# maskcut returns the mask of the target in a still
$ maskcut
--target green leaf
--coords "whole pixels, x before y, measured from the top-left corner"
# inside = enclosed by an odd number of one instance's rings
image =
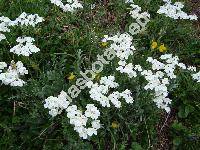
[[[188,112],[185,112],[185,108],[184,107],[180,107],[179,109],[178,116],[180,118],[186,118],[188,116]]]
[[[178,116],[180,118],[186,118],[189,114],[190,113],[194,111],[194,107],[189,105],[185,106],[181,106],[179,109]]]
[[[194,111],[194,107],[189,105],[188,104],[185,108],[185,112],[188,114]]]
[[[173,139],[173,144],[177,146],[181,144],[182,140],[180,137],[177,137]]]
[[[182,124],[182,123],[175,122],[172,124],[172,128],[178,131],[184,130],[185,128]]]
[[[143,149],[140,144],[136,143],[138,142],[133,142],[132,145],[132,149],[135,150],[143,150]]]

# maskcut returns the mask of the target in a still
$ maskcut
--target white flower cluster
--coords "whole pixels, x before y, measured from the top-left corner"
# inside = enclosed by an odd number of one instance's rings
[[[144,70],[144,71],[140,73],[143,75],[148,82],[148,84],[143,88],[146,90],[150,89],[155,91],[155,97],[153,101],[156,103],[157,107],[163,109],[167,112],[171,111],[170,110],[169,104],[170,106],[171,102],[171,101],[168,97],[167,99],[168,93],[167,85],[169,84],[169,79],[164,77],[164,73],[162,71],[158,71],[154,73],[150,70]]]
[[[0,41],[4,40],[5,38],[6,40],[6,36],[5,35],[0,33]]]
[[[45,101],[44,107],[50,109],[49,114],[53,117],[54,117],[59,114],[65,109],[69,106],[70,102],[68,101],[67,100],[67,94],[63,91],[61,91],[60,95],[57,96],[59,97],[54,97],[52,96],[48,97]]]
[[[125,34],[116,35],[112,37],[105,36],[103,40],[105,41],[109,40],[113,42],[110,46],[110,48],[114,50],[116,52],[116,56],[120,59],[118,63],[119,65],[120,66],[116,68],[116,70],[121,72],[122,73],[127,73],[130,78],[138,76],[137,75],[137,73],[133,69],[141,71],[141,66],[137,65],[135,66],[134,67],[132,63],[127,63],[126,61],[128,60],[129,56],[133,55],[133,53],[136,49],[135,48],[132,44],[132,42],[133,38],[127,33],[123,33]]]
[[[76,0],[67,0],[67,4],[64,5],[62,1],[63,0],[50,0],[51,2],[52,3],[59,7],[65,12],[70,11],[68,12],[73,12],[76,10],[74,9],[83,8],[82,4],[78,2],[80,1]]]
[[[131,17],[135,19],[140,18],[141,18],[145,17],[150,18],[150,14],[147,12],[143,12],[141,13],[142,10],[140,6],[134,4],[134,2],[130,1],[126,2],[128,3],[132,3],[129,5],[133,8],[132,9],[130,12]]]
[[[179,2],[174,2],[176,3],[172,4],[171,0],[162,0],[166,3],[162,6],[160,6],[160,9],[156,12],[159,14],[165,14],[165,16],[175,19],[185,19],[196,20],[199,18],[195,15],[189,15],[186,13],[182,11],[183,6],[184,7],[183,3]]]
[[[22,14],[13,21],[10,22],[10,26],[21,25],[21,26],[26,25],[24,26],[29,26],[29,25],[34,27],[39,23],[43,22],[44,21],[43,17],[41,17],[37,14],[30,14],[30,15],[24,12]]]
[[[192,74],[192,77],[195,81],[196,79],[199,84],[200,82],[200,70],[198,73]]]
[[[7,67],[7,64],[4,62],[0,62],[0,73],[1,73],[3,69]]]
[[[83,114],[81,110],[78,110],[77,106],[75,105],[70,105],[70,103],[72,103],[67,100],[67,93],[63,91],[57,96],[59,97],[55,97],[51,96],[44,100],[46,101],[45,102],[44,107],[49,109],[49,114],[53,117],[54,117],[59,114],[64,110],[67,112],[67,116],[70,120],[70,124],[74,125],[74,130],[79,133],[79,136],[84,139],[86,139],[92,136],[93,135],[97,135],[97,130],[101,127],[100,122],[98,119],[100,115],[100,111],[93,105],[95,104],[87,104],[86,109],[86,110]],[[87,84],[88,87],[91,88],[90,93],[91,98],[98,101],[105,107],[105,106],[110,107],[109,101],[111,101],[117,108],[121,107],[121,103],[119,100],[120,98],[124,98],[127,103],[133,103],[133,97],[132,99],[130,90],[126,90],[122,92],[121,93],[117,91],[112,93],[107,97],[106,98],[105,94],[108,94],[110,88],[115,88],[119,86],[118,83],[114,82],[115,79],[114,76],[110,76],[106,77],[102,77],[100,81],[101,86],[96,83],[95,84],[91,81],[90,80]],[[88,121],[91,125],[91,127],[88,127]]]
[[[78,135],[84,139],[88,139],[87,138],[93,135],[97,135],[97,131],[100,127],[100,120],[97,120],[100,115],[100,113],[98,109],[93,105],[95,104],[87,104],[85,114],[82,114],[82,111],[78,110],[76,105],[69,106],[66,110],[67,112],[67,116],[70,120],[70,124],[73,124],[75,126],[74,129],[74,130],[80,134]],[[90,118],[92,119],[91,123],[92,127],[87,128],[86,125],[87,127],[88,118]]]
[[[18,37],[16,41],[19,43],[19,44],[10,49],[10,52],[12,52],[18,55],[28,56],[33,53],[39,52],[41,50],[38,48],[34,45],[33,44],[34,40],[35,41],[33,38],[29,37]]]
[[[80,134],[78,135],[84,139],[86,139],[94,134],[95,135],[97,135],[97,131],[100,127],[100,120],[98,120],[99,115],[100,117],[100,113],[99,110],[93,105],[95,104],[87,104],[85,113],[83,115],[82,111],[78,110],[76,105],[72,105],[70,106],[69,107],[70,103],[67,99],[67,93],[63,91],[61,91],[60,95],[57,96],[59,97],[54,97],[52,96],[48,97],[45,101],[44,107],[49,109],[49,114],[53,117],[54,117],[59,114],[64,110],[66,110],[67,114],[67,116],[70,120],[70,124],[74,125],[74,130]],[[92,121],[91,122],[92,127],[87,128],[87,124],[89,120],[88,118],[91,118]]]
[[[15,61],[11,61],[11,65],[5,73],[1,73],[3,69],[8,65],[4,62],[1,62],[0,67],[0,80],[1,80],[3,84],[14,86],[22,86],[26,83],[18,77],[22,76],[20,75],[28,74],[28,69],[27,71],[25,67],[23,67],[23,63],[20,61],[18,61],[15,65]],[[25,25],[26,26],[30,26],[28,25],[35,27],[35,25],[45,20],[37,14],[32,15],[32,14],[29,15],[24,12],[23,12],[16,20],[12,21],[7,17],[1,16],[0,19],[0,41],[3,41],[1,40],[6,39],[6,37],[3,33],[7,32],[11,32],[10,31],[9,27],[14,26],[21,26]],[[33,53],[40,51],[41,50],[34,45],[33,44],[34,39],[30,37],[20,37],[16,40],[19,44],[10,49],[10,52],[17,53],[15,54],[21,55],[28,56]]]
[[[28,74],[28,69],[27,71],[25,67],[24,67],[22,62],[20,61],[19,60],[16,64],[14,61],[11,61],[11,65],[8,67],[7,71],[4,72],[6,73],[1,73],[3,69],[7,67],[7,64],[4,62],[0,62],[0,70],[1,68],[0,75],[0,80],[1,80],[3,84],[13,86],[17,86],[21,87],[26,83],[21,79],[19,77],[24,75],[27,74]]]
[[[160,60],[164,62],[161,62],[157,60],[152,58],[153,57],[148,57],[147,62],[151,63],[152,65],[152,70],[144,70],[141,72],[141,76],[142,74],[148,82],[148,84],[143,88],[146,90],[151,89],[149,90],[154,90],[155,94],[155,97],[153,101],[156,103],[157,107],[163,109],[167,112],[171,111],[169,105],[171,104],[171,100],[168,97],[168,88],[167,88],[171,80],[176,78],[175,71],[176,68],[178,67],[182,69],[186,69],[190,71],[192,71],[190,70],[196,71],[196,68],[191,66],[190,66],[187,68],[185,64],[181,63],[179,63],[179,58],[176,56],[173,57],[172,54],[166,54],[160,56]]]
[[[121,106],[121,102],[119,100],[120,98],[124,98],[127,103],[133,103],[133,98],[131,96],[131,91],[127,89],[125,91],[121,93],[117,91],[113,92],[112,93],[108,95],[109,91],[109,89],[117,88],[119,85],[115,81],[114,82],[115,78],[114,76],[110,76],[106,77],[102,77],[100,80],[100,84],[96,83],[94,83],[91,81],[87,82],[87,87],[90,88],[89,94],[90,92],[90,97],[94,100],[99,102],[103,107],[110,107],[110,101],[115,107],[120,108]]]
[[[10,29],[8,28],[11,21],[8,17],[1,16],[0,18],[0,41],[3,41],[1,40],[6,39],[6,36],[2,33],[1,32],[10,32]]]
[[[124,61],[120,61],[118,62],[119,66],[119,67],[115,69],[121,73],[125,73],[128,74],[129,78],[136,77],[137,76],[137,72],[134,70],[142,71],[142,69],[140,65],[136,65],[135,67],[132,63],[125,64],[127,63]]]
[[[111,49],[115,50],[116,54],[117,57],[121,59],[119,60],[124,60],[129,59],[127,58],[131,55],[133,55],[133,50],[134,52],[135,48],[136,47],[132,46],[132,39],[133,41],[132,35],[131,37],[128,33],[124,33],[122,34],[118,34],[112,37],[105,37],[107,41],[108,40],[113,42],[110,46]]]
[[[120,61],[118,62],[119,66],[119,67],[115,69],[121,72],[119,73],[124,73],[128,74],[129,78],[135,77],[137,76],[137,72],[144,76],[148,83],[144,88],[146,90],[151,89],[149,90],[154,90],[155,94],[155,97],[153,101],[156,103],[157,107],[163,109],[167,112],[171,111],[169,106],[171,103],[171,99],[167,98],[168,94],[168,90],[167,87],[169,84],[171,79],[175,79],[176,78],[175,71],[176,67],[180,67],[182,69],[186,69],[190,71],[196,71],[196,67],[191,66],[187,67],[186,66],[185,64],[181,63],[179,63],[179,59],[177,56],[173,57],[172,54],[166,54],[161,56],[160,59],[166,63],[163,63],[151,57],[149,57],[146,61],[152,64],[152,70],[143,70],[141,66],[139,65],[135,65],[135,66],[131,63],[126,64],[126,61],[131,54],[133,53],[129,53],[128,57],[124,58],[119,57]],[[194,79],[199,81],[199,73],[192,75]],[[134,50],[136,49],[131,49]]]
[[[29,15],[24,12],[20,15],[20,16],[13,21],[12,21],[7,17],[2,16],[0,17],[0,41],[7,38],[6,37],[3,33],[1,33],[2,32],[10,32],[10,31],[9,27],[12,26],[17,26],[21,25],[22,27],[22,25],[29,26],[29,25],[34,27],[39,23],[44,21],[44,19],[37,14],[31,14]]]

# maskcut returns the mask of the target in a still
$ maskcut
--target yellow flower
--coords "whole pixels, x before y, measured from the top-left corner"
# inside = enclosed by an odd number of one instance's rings
[[[72,80],[76,77],[75,76],[73,73],[70,73],[70,77],[69,75],[68,80]]]
[[[160,47],[159,45],[159,51],[161,52],[165,52],[167,49],[164,45],[163,43]]]
[[[108,44],[108,42],[101,42],[101,46],[106,47]]]
[[[153,49],[157,48],[158,44],[157,42],[153,41],[151,45],[152,50]]]
[[[114,128],[119,128],[119,123],[117,121],[113,121],[111,127]]]
[[[107,38],[108,40],[108,35],[104,35],[104,37],[101,41],[101,46],[106,47],[108,45]]]

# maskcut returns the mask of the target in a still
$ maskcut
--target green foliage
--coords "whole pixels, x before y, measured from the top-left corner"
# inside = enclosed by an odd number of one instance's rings
[[[7,41],[0,42],[0,60],[7,62],[13,59],[22,61],[29,70],[29,75],[26,76],[27,85],[21,88],[17,88],[1,85],[0,90],[0,149],[5,150],[37,149],[50,150],[64,150],[117,149],[122,150],[131,149],[135,150],[152,149],[156,149],[159,142],[156,126],[162,125],[160,121],[161,117],[162,111],[157,109],[155,105],[152,101],[153,96],[150,92],[146,92],[143,88],[146,83],[143,77],[137,77],[136,79],[122,78],[120,73],[115,72],[116,79],[120,82],[120,90],[127,88],[131,89],[135,102],[131,106],[124,103],[122,109],[117,109],[112,107],[108,109],[99,107],[102,113],[100,119],[104,126],[98,131],[98,135],[94,136],[87,140],[82,140],[75,131],[64,113],[54,118],[50,117],[47,110],[43,106],[45,98],[52,95],[57,96],[61,90],[67,91],[74,82],[66,80],[71,71],[79,78],[80,72],[90,68],[92,63],[96,60],[98,54],[102,54],[105,48],[101,47],[99,43],[104,34],[115,34],[118,32],[128,32],[128,28],[131,23],[136,21],[130,18],[128,12],[130,7],[120,0],[111,0],[107,3],[102,1],[84,0],[84,9],[78,11],[74,13],[64,12],[53,4],[50,4],[50,0],[0,0],[0,16],[4,16],[14,19],[23,12],[37,14],[44,17],[46,21],[35,27],[13,27],[10,33],[6,33]],[[181,61],[189,65],[200,66],[200,49],[199,30],[193,26],[193,22],[189,21],[176,21],[155,13],[162,3],[160,0],[135,0],[135,3],[141,6],[143,11],[148,11],[152,15],[146,31],[134,36],[134,44],[137,50],[133,57],[129,60],[137,64],[148,67],[145,60],[148,56],[159,57],[160,53],[157,51],[150,51],[151,41],[155,40],[166,45],[169,53],[175,54],[179,56]],[[179,72],[178,79],[170,91],[171,98],[173,101],[172,109],[175,110],[174,118],[167,131],[169,134],[169,145],[170,149],[191,150],[200,148],[200,101],[199,96],[200,86],[193,81],[188,72]],[[42,51],[29,57],[17,56],[9,52],[10,47],[16,45],[16,38],[23,35],[35,37],[36,45]],[[76,99],[76,103],[81,110],[90,100],[86,89]],[[108,65],[104,65],[104,70],[99,76],[108,75],[114,71],[117,61],[115,60]],[[119,128],[111,128],[112,121],[117,121],[119,124]],[[90,10],[90,4],[96,3],[95,10]]]

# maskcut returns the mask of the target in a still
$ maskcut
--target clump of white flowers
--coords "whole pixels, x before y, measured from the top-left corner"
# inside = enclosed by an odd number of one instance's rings
[[[78,110],[76,105],[69,106],[66,110],[67,112],[67,116],[70,120],[70,124],[73,124],[74,126],[74,130],[79,133],[79,136],[84,139],[88,139],[87,138],[92,136],[93,135],[97,135],[97,131],[100,127],[100,120],[98,120],[99,115],[100,117],[100,113],[99,110],[93,105],[95,104],[87,104],[85,114],[82,113],[82,111]],[[92,127],[87,127],[88,121],[90,117],[92,121],[91,122]]]
[[[116,56],[121,60],[126,60],[131,55],[133,55],[133,51],[136,50],[134,46],[132,44],[132,40],[133,40],[132,36],[127,33],[122,33],[124,34],[118,34],[111,37],[105,36],[104,37],[103,42],[111,41],[113,42],[110,46],[110,48],[114,50],[116,52]]]
[[[160,6],[160,9],[156,12],[159,14],[163,14],[168,17],[175,19],[185,19],[196,20],[199,18],[195,15],[189,15],[186,13],[182,11],[182,10],[184,6],[184,4],[180,2],[175,2],[173,5],[171,1],[172,0],[162,0],[166,3],[162,6]]]
[[[176,78],[175,71],[176,68],[179,67],[182,69],[186,69],[190,71],[196,71],[195,67],[190,66],[187,68],[185,64],[181,63],[179,63],[179,58],[176,56],[173,57],[172,54],[167,54],[160,56],[160,60],[165,62],[161,62],[156,59],[151,58],[150,56],[146,61],[152,64],[152,66],[151,70],[143,70],[141,66],[139,65],[134,65],[131,63],[127,63],[129,56],[133,55],[133,53],[135,50],[134,46],[132,46],[132,37],[125,33],[125,34],[118,35],[111,37],[105,36],[103,40],[105,42],[108,40],[114,41],[113,42],[110,47],[115,50],[117,57],[120,59],[118,63],[119,67],[116,68],[117,71],[128,74],[128,77],[131,78],[136,77],[139,73],[144,76],[148,83],[144,88],[146,90],[152,90],[155,92],[155,96],[153,100],[156,104],[158,108],[164,109],[166,112],[170,112],[170,107],[171,101],[168,97],[168,87],[170,83],[170,79],[171,80]],[[93,84],[90,80],[88,87],[91,88],[90,93],[90,97],[94,100],[99,101],[101,105],[105,107],[105,106],[110,107],[110,105],[109,101],[111,101],[115,106],[116,107],[120,107],[122,103],[118,100],[120,97],[120,93],[118,92],[114,92],[107,97],[107,96],[104,95],[107,94],[109,89],[108,85],[110,84],[106,83],[105,85],[98,85],[97,83]],[[192,78],[198,80],[198,74],[194,74]]]
[[[41,50],[34,45],[33,44],[34,40],[35,41],[33,38],[29,37],[18,37],[16,41],[19,43],[19,44],[10,49],[10,52],[12,52],[18,55],[28,56],[33,53],[36,53],[40,51]]]
[[[67,100],[67,94],[63,91],[61,91],[60,95],[57,96],[59,97],[54,97],[52,96],[48,97],[45,101],[44,107],[49,109],[49,114],[53,117],[54,117],[59,114],[65,109],[69,106],[70,102],[68,101]]]
[[[13,21],[11,20],[7,17],[1,16],[0,19],[0,41],[1,41],[7,38],[6,37],[2,32],[10,32],[10,28],[8,27],[15,26],[24,26],[22,25],[28,26],[32,26],[34,27],[39,23],[44,21],[43,17],[39,17],[39,15],[37,14],[31,14],[29,15],[24,12],[20,15],[20,16]],[[28,70],[24,67],[22,62],[21,61],[17,61],[16,65],[14,61],[11,61],[11,64],[8,69],[5,73],[1,73],[3,68],[5,68],[5,63],[4,65],[1,61],[0,68],[0,80],[1,80],[3,84],[7,85],[16,86],[22,86],[26,83],[21,79],[19,77],[25,74],[28,74]],[[30,37],[18,37],[16,41],[19,43],[19,44],[10,49],[10,52],[12,52],[19,55],[29,56],[31,54],[39,51],[41,50],[34,45],[33,46],[34,39]]]
[[[79,8],[83,8],[82,4],[77,0],[67,0],[67,4],[63,4],[62,0],[50,0],[51,2],[52,3],[59,7],[65,12],[70,11],[68,12],[73,12],[77,9]]]
[[[107,77],[102,77],[100,80],[100,84],[96,83],[94,83],[91,81],[90,81],[87,83],[87,87],[90,88],[89,94],[92,99],[99,102],[103,107],[110,107],[110,101],[116,108],[120,108],[121,106],[121,102],[119,100],[120,98],[124,98],[127,104],[128,103],[133,103],[133,98],[131,96],[131,91],[127,89],[123,92],[121,92],[121,93],[117,91],[110,93],[109,92],[110,89],[113,89],[118,87],[120,85],[114,81],[115,79],[115,77],[113,76],[109,76]]]
[[[95,135],[97,135],[97,131],[100,127],[100,120],[98,120],[98,118],[100,115],[100,113],[98,109],[93,105],[95,104],[87,104],[85,113],[83,114],[81,110],[78,110],[77,106],[75,105],[68,106],[70,105],[70,103],[67,99],[67,93],[63,91],[61,91],[60,95],[57,96],[59,97],[54,97],[52,96],[48,97],[45,101],[44,107],[49,109],[49,114],[53,117],[57,116],[59,114],[64,110],[67,112],[67,116],[70,120],[70,124],[74,125],[74,130],[79,133],[79,135],[81,138],[86,139],[94,134]],[[91,123],[92,127],[87,127],[89,120],[90,117],[91,119]]]
[[[0,73],[0,82],[1,80],[3,84],[13,86],[17,86],[22,87],[26,82],[21,79],[20,80],[20,76],[22,76],[26,74],[28,74],[28,69],[27,71],[25,67],[24,67],[22,62],[20,61],[19,60],[16,64],[14,61],[11,61],[11,63],[7,70],[3,73]],[[1,62],[0,64],[0,68],[1,70],[7,67],[7,66],[5,62]]]
[[[196,81],[200,83],[200,70],[198,73],[192,74],[192,78],[195,80],[198,80]]]
[[[178,66],[180,69],[192,71],[196,71],[196,67],[191,66],[187,67],[186,66],[185,64],[179,62],[179,60],[178,56],[172,56],[172,54],[164,54],[166,55],[161,55],[160,58],[161,61],[156,60],[158,59],[153,59],[152,57],[148,57],[147,62],[151,63],[152,65],[152,70],[145,70],[140,73],[145,76],[145,78],[148,82],[148,84],[143,88],[147,90],[149,90],[147,89],[154,90],[155,94],[155,97],[153,101],[156,103],[157,107],[163,109],[167,112],[171,111],[169,105],[171,104],[171,100],[168,97],[168,87],[171,81],[172,80],[176,78],[175,71]],[[196,74],[192,74],[193,78],[198,80],[198,73]],[[193,77],[195,76],[196,78]]]
[[[121,73],[125,73],[128,74],[129,79],[135,77],[139,74],[143,75],[148,82],[148,84],[143,88],[146,90],[153,90],[155,93],[155,97],[153,101],[156,103],[157,107],[163,109],[167,112],[171,111],[170,110],[170,107],[171,101],[168,97],[168,87],[170,83],[170,79],[171,80],[176,78],[175,72],[175,69],[178,67],[182,69],[186,69],[190,71],[196,71],[196,67],[190,66],[187,68],[185,64],[181,63],[179,63],[179,58],[176,56],[173,57],[172,54],[167,54],[160,56],[160,60],[165,62],[161,62],[156,59],[151,58],[150,56],[146,61],[152,64],[152,66],[151,70],[143,70],[141,66],[139,65],[134,65],[131,63],[127,63],[129,56],[133,55],[133,54],[135,50],[134,46],[132,44],[132,38],[129,34],[125,33],[120,35],[116,35],[112,37],[105,36],[103,40],[105,42],[108,40],[114,41],[113,42],[110,47],[114,50],[115,50],[116,54],[119,59],[118,65],[120,65],[115,69]],[[104,106],[110,107],[110,105],[109,101],[111,101],[115,106],[116,107],[121,107],[121,102],[117,100],[121,97],[119,92],[115,92],[109,96],[105,96],[108,92],[109,87],[107,85],[109,84],[101,85],[96,84],[98,83],[93,84],[90,80],[88,87],[91,88],[90,92],[90,96],[92,99],[100,102],[102,106],[106,107]],[[198,74],[193,74],[193,79],[195,79],[199,81],[199,74],[197,73]]]
[[[127,58],[131,55],[133,55],[133,51],[136,50],[134,46],[132,44],[132,40],[133,40],[132,36],[131,36],[127,33],[122,33],[124,34],[119,34],[112,37],[109,37],[108,40],[111,40],[113,42],[110,46],[110,48],[115,50],[116,54],[116,55],[120,60],[124,60],[129,59]]]
[[[155,94],[155,97],[153,101],[156,103],[157,107],[163,109],[167,112],[171,111],[169,105],[171,104],[171,100],[168,97],[168,87],[171,81],[172,80],[176,78],[175,71],[178,66],[181,69],[187,70],[195,72],[197,68],[192,66],[186,67],[186,65],[182,63],[179,63],[179,59],[178,56],[174,56],[173,58],[172,54],[166,54],[160,56],[160,60],[164,62],[157,61],[159,60],[155,59],[151,58],[153,57],[148,57],[147,62],[151,63],[152,65],[152,70],[144,70],[141,72],[141,76],[142,74],[148,82],[148,84],[143,88],[146,90],[151,89],[149,90],[154,90]],[[192,75],[194,80],[195,79],[198,80],[198,73]]]
[[[1,73],[3,69],[7,67],[7,64],[4,62],[0,62],[0,73]]]
[[[120,61],[118,62],[119,66],[119,67],[115,69],[121,73],[125,73],[128,74],[129,78],[136,77],[137,75],[137,73],[134,68],[134,65],[131,63],[126,64],[126,62],[124,61]]]
[[[6,36],[5,35],[0,33],[0,41],[4,40],[5,38],[6,40]]]
[[[10,29],[8,28],[10,24],[11,20],[7,17],[1,16],[0,19],[0,32],[10,32]]]
[[[104,36],[104,42],[108,41],[112,41],[113,42],[110,46],[110,48],[114,50],[116,53],[116,55],[119,59],[118,65],[120,66],[115,69],[119,71],[122,73],[127,73],[130,78],[134,77],[138,76],[137,75],[136,71],[133,70],[134,67],[132,63],[127,63],[126,61],[128,60],[129,56],[133,55],[134,51],[136,50],[134,46],[132,44],[132,40],[133,40],[132,36],[131,36],[127,33],[122,33],[124,34],[119,34],[112,37]],[[137,68],[137,69],[141,70],[141,68],[142,67],[136,66],[140,68]]]
[[[141,18],[145,17],[150,18],[150,14],[147,12],[143,12],[141,13],[142,10],[140,6],[134,4],[134,2],[130,1],[126,2],[128,3],[132,3],[129,5],[133,8],[132,9],[130,12],[131,17],[135,19],[140,18]]]
[[[21,25],[21,26],[26,25],[24,26],[29,26],[29,25],[34,27],[39,23],[43,22],[44,21],[43,17],[41,17],[37,14],[28,14],[24,12],[22,14],[13,21],[10,22],[10,26]]]
[[[59,97],[55,97],[51,96],[44,100],[46,101],[45,102],[44,107],[49,109],[49,114],[53,117],[57,116],[59,114],[65,110],[70,121],[70,124],[74,125],[74,130],[79,133],[79,136],[84,139],[86,139],[92,136],[93,135],[97,135],[97,130],[101,127],[100,122],[98,119],[100,115],[100,112],[94,104],[88,104],[86,105],[86,109],[84,113],[80,110],[79,111],[76,105],[70,105],[71,102],[67,100],[67,93],[63,91],[57,96]],[[131,95],[131,91],[127,89],[121,93],[117,91],[110,94],[108,94],[109,90],[115,88],[119,86],[114,80],[115,80],[114,76],[109,76],[107,77],[102,77],[100,81],[100,85],[96,83],[95,84],[91,81],[88,82],[87,85],[90,89],[90,95],[93,100],[99,101],[101,105],[105,107],[105,106],[110,107],[109,101],[111,101],[114,105],[114,106],[118,108],[121,107],[121,103],[118,99],[123,98],[128,103],[133,103],[133,99]],[[89,127],[88,128],[90,122],[91,126]]]
[[[0,41],[3,41],[1,40],[6,39],[6,36],[1,32],[10,32],[10,29],[8,28],[9,26],[9,24],[11,20],[7,17],[1,16],[0,19]]]
[[[2,16],[0,17],[0,41],[7,38],[6,37],[3,33],[1,33],[2,32],[10,32],[10,31],[9,27],[14,26],[23,26],[23,25],[27,26],[31,26],[35,27],[38,23],[40,23],[44,21],[43,17],[41,17],[37,14],[30,14],[30,15],[24,12],[22,14],[13,21],[11,20],[7,17]]]

